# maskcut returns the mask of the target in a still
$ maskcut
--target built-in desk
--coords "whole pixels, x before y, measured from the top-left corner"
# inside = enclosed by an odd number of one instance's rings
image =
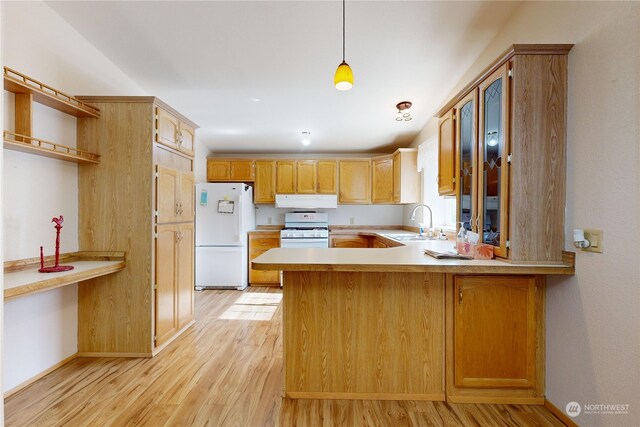
[[[40,266],[40,258],[35,258],[4,262],[4,301],[14,298],[52,289],[117,272],[123,269],[126,265],[124,252],[75,252],[60,255],[59,265],[71,265],[75,268],[69,271],[50,273],[41,273],[37,271]],[[54,263],[54,256],[47,256],[45,260],[45,265],[49,266]]]

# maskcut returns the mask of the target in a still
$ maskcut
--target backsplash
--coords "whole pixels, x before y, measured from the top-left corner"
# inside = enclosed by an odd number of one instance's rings
[[[329,215],[329,225],[402,225],[403,219],[403,205],[338,205],[337,209],[317,209],[318,212],[327,212]],[[284,225],[284,214],[294,209],[279,209],[269,205],[256,205],[256,225]]]

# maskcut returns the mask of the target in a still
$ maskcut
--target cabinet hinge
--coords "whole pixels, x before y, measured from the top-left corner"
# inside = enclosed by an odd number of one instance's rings
[[[159,176],[158,172],[156,172],[155,175],[156,178],[160,177]]]
[[[456,118],[456,114],[454,111],[452,114],[452,120],[455,120]]]
[[[509,154],[507,157],[507,163],[511,163],[512,159],[512,154]]]
[[[157,217],[159,216],[159,212],[157,211],[158,210],[154,211],[154,216]]]
[[[452,178],[452,183],[456,183],[456,178],[454,178],[456,177]]]
[[[158,233],[154,233],[154,238],[157,239],[158,237]]]
[[[505,246],[507,247],[505,248],[510,248],[510,242],[511,241],[507,240]]]
[[[154,284],[154,290],[157,290],[158,289],[158,285],[156,284]]]
[[[508,77],[511,78],[513,77],[513,71],[514,70],[510,69],[508,71]]]

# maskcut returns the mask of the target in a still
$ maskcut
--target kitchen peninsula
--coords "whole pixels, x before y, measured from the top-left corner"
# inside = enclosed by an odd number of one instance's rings
[[[403,245],[389,248],[272,249],[253,260],[253,269],[283,271],[283,323],[285,372],[284,385],[286,395],[291,398],[427,400],[446,400],[452,402],[482,402],[544,404],[544,291],[546,275],[570,275],[574,273],[573,254],[565,253],[564,263],[546,264],[524,264],[493,260],[438,260],[423,254],[424,248],[451,249],[452,241],[406,241]]]

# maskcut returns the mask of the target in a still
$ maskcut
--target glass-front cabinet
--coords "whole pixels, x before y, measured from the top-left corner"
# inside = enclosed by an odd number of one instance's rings
[[[459,185],[457,190],[457,221],[462,223],[467,230],[477,231],[477,205],[475,197],[477,193],[477,181],[473,172],[477,169],[477,114],[478,110],[477,95],[478,91],[475,89],[470,93],[455,106],[457,121],[456,138],[457,150],[456,167]]]
[[[508,182],[507,160],[508,148],[508,62],[488,77],[476,88],[459,101],[455,106],[456,128],[456,176],[459,183],[456,193],[457,199],[457,221],[462,223],[466,229],[479,233],[481,242],[493,245],[495,256],[507,257],[507,212]]]
[[[507,225],[508,172],[509,139],[508,134],[508,92],[509,88],[508,75],[509,63],[506,63],[486,79],[479,86],[479,108],[478,125],[477,210],[476,224],[483,242],[494,246],[494,253],[498,256],[507,257]]]

